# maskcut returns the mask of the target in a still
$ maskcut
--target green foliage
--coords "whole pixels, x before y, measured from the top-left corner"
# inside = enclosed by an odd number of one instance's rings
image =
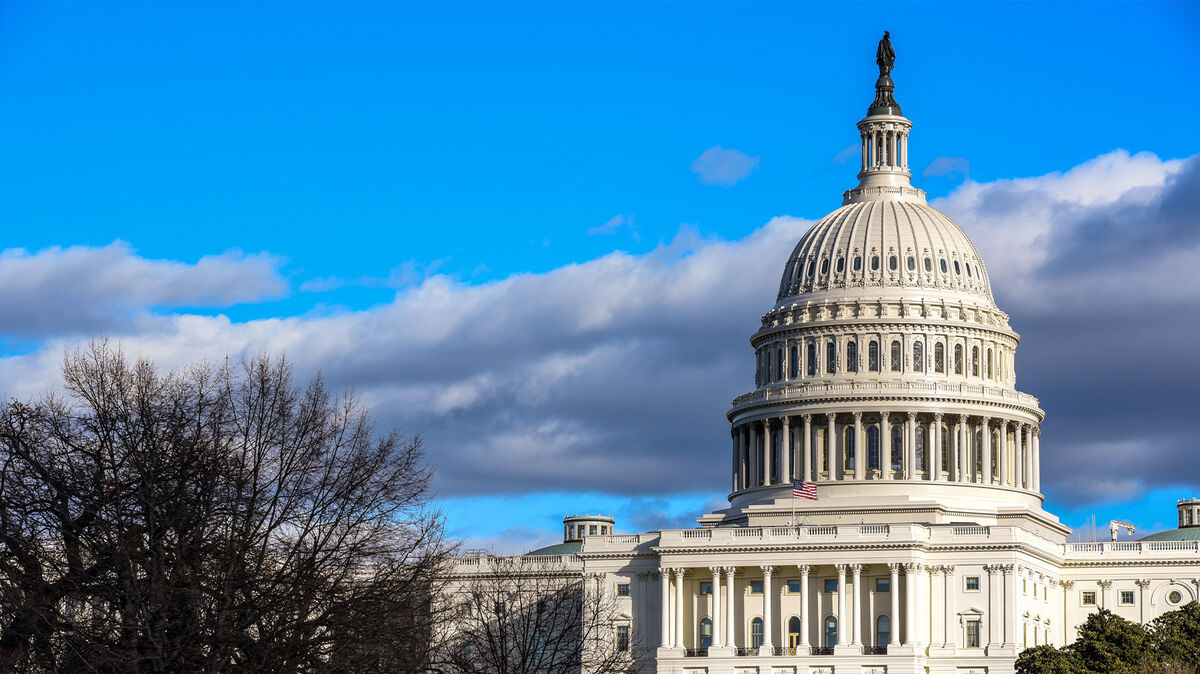
[[[1123,619],[1106,610],[1093,613],[1078,629],[1079,636],[1075,642],[1060,649],[1045,645],[1027,649],[1020,654],[1016,663],[1017,674],[1200,674],[1200,604],[1192,602],[1155,620],[1145,627]]]

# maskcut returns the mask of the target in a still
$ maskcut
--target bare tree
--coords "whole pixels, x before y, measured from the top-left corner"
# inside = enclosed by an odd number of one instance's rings
[[[99,342],[64,359],[65,391],[32,402],[12,401],[0,406],[0,671],[160,672],[165,671],[415,671],[425,668],[432,627],[431,588],[446,554],[440,519],[429,510],[429,477],[419,439],[375,431],[371,418],[353,396],[332,397],[319,377],[300,389],[287,362],[260,357],[239,365],[197,365],[164,375],[148,361],[129,362],[121,351]]]
[[[487,557],[468,560],[472,565],[461,564],[449,580],[440,600],[446,603],[448,620],[441,623],[431,670],[445,674],[617,674],[633,671],[635,664],[631,656],[634,640],[628,618],[620,615],[613,593],[597,577],[584,577],[577,565],[531,557]]]

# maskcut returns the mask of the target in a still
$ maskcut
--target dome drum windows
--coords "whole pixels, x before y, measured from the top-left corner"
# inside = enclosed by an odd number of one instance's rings
[[[880,455],[880,432],[878,426],[872,425],[867,428],[867,469],[875,471],[881,470]]]
[[[902,358],[902,350],[900,340],[893,340],[890,351],[890,368],[892,372],[901,372]]]
[[[971,376],[976,377],[980,376],[979,359],[979,348],[977,345],[972,347],[972,355]]]
[[[912,353],[913,357],[913,370],[916,372],[924,372],[924,349],[922,341],[915,341],[913,345]]]
[[[807,343],[807,361],[806,366],[807,376],[811,377],[816,376],[818,367],[817,362],[817,356],[816,345],[814,341],[810,340]]]
[[[852,339],[846,344],[846,372],[858,373],[858,354],[856,341]]]
[[[880,372],[880,359],[879,344],[877,340],[870,340],[868,348],[868,371],[877,373]]]
[[[795,379],[799,377],[799,368],[798,347],[795,343],[790,346],[789,372],[790,378]]]
[[[944,346],[940,341],[934,344],[934,372],[941,374],[945,372]]]
[[[954,347],[954,374],[959,375],[963,375],[963,348],[961,344],[956,344]]]
[[[834,340],[830,339],[827,343],[826,348],[826,372],[829,374],[836,374],[836,369],[837,356],[836,349],[836,344]]]

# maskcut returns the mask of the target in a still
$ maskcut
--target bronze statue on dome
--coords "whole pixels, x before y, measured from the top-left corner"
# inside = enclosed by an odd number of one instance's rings
[[[887,75],[892,71],[895,58],[895,53],[890,41],[890,34],[886,30],[883,37],[880,41],[877,50],[877,62],[881,75]]]

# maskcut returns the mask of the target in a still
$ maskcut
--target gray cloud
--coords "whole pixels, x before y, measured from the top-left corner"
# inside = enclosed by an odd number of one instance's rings
[[[725,149],[719,145],[706,150],[690,164],[692,172],[698,175],[700,183],[727,186],[731,186],[745,178],[757,167],[760,157],[751,157],[737,149]]]
[[[119,334],[127,348],[171,365],[203,357],[285,351],[304,376],[319,367],[334,385],[354,385],[385,423],[424,434],[442,496],[497,493],[602,491],[636,496],[629,512],[617,514],[624,526],[650,529],[692,521],[652,498],[663,494],[706,491],[724,497],[729,439],[724,414],[731,398],[753,386],[752,355],[746,341],[771,303],[786,255],[811,222],[780,216],[740,241],[705,239],[684,227],[673,241],[646,255],[615,254],[537,274],[524,274],[473,286],[434,273],[402,289],[391,304],[365,311],[234,323],[222,317],[168,316],[150,330],[131,326]],[[1150,484],[1200,483],[1189,454],[1200,362],[1193,354],[1200,313],[1200,246],[1186,234],[1154,234],[1127,263],[1079,265],[1066,274],[1056,271],[1058,247],[1080,246],[1101,221],[1126,238],[1130,227],[1176,232],[1187,224],[1176,204],[1196,160],[1162,161],[1152,155],[1118,152],[1095,159],[1063,174],[964,185],[935,204],[957,219],[977,243],[988,264],[998,301],[1023,337],[1016,365],[1021,389],[1039,396],[1049,415],[1043,429],[1043,486],[1076,503],[1095,497],[1097,484],[1112,487],[1105,495],[1137,493]],[[0,378],[19,394],[37,391],[55,378],[58,358],[73,339],[49,340],[33,354],[0,359]]]
[[[144,330],[150,322],[148,310],[182,307],[219,307],[280,297],[287,293],[287,284],[277,271],[283,260],[266,254],[248,255],[236,251],[202,258],[193,264],[140,257],[126,243],[118,242],[102,247],[49,248],[32,253],[22,249],[7,249],[0,256],[0,335],[35,337],[51,334],[85,334],[98,331],[128,330],[140,324]]]

